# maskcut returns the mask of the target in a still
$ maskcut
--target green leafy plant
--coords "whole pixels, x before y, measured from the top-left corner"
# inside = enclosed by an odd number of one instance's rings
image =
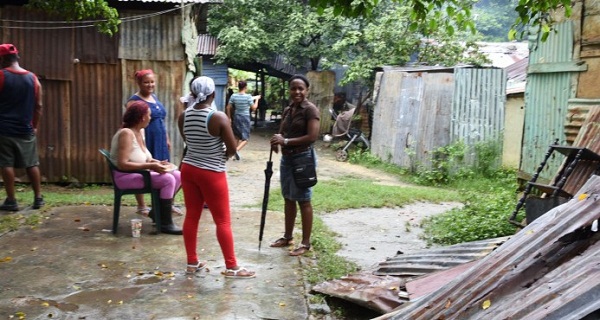
[[[518,229],[507,221],[507,217],[514,208],[517,198],[517,185],[516,172],[512,170],[497,170],[494,174],[487,178],[479,176],[473,179],[461,182],[463,186],[469,189],[461,189],[461,202],[465,205],[461,208],[454,209],[448,212],[425,219],[422,223],[425,235],[424,239],[429,243],[449,245],[463,242],[479,240],[511,235],[515,233]]]

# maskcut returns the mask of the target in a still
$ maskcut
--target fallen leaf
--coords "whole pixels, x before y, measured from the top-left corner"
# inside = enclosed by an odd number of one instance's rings
[[[108,300],[107,303],[110,304],[112,303],[112,300]]]
[[[1,259],[0,258],[0,262],[8,262],[12,261],[12,257],[8,256],[6,257],[5,257]]]
[[[488,309],[491,305],[491,301],[488,299],[489,300],[485,300],[482,305],[482,309],[484,310]]]
[[[161,293],[164,293],[168,291],[167,289],[163,289],[162,288]]]
[[[47,302],[43,302],[41,305],[45,307],[49,307],[51,305]]]
[[[394,290],[398,290],[398,287],[390,287],[389,290],[396,291]]]
[[[452,304],[451,301],[452,300],[447,300],[445,307],[446,309],[450,308]]]
[[[585,193],[581,193],[583,194],[579,195],[578,200],[580,201],[584,200],[589,196]]]
[[[123,301],[121,300],[117,303],[120,305],[124,304],[123,303]]]
[[[37,247],[34,247],[29,250],[31,251],[36,251],[37,249]]]
[[[280,302],[279,305],[281,307],[285,307],[286,305],[286,303],[284,302]]]
[[[526,234],[527,235],[533,234],[535,231],[531,229],[527,231]]]

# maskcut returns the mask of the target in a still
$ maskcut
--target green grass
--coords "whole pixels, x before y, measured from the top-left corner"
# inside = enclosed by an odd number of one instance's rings
[[[47,204],[37,213],[25,216],[19,213],[0,216],[0,234],[4,232],[17,230],[21,226],[32,226],[38,224],[41,218],[41,214],[52,207],[78,205],[107,205],[112,206],[114,199],[114,192],[111,185],[87,185],[82,188],[75,188],[63,187],[52,184],[44,184],[42,187],[42,193]],[[22,184],[15,185],[17,201],[20,207],[31,206],[34,196],[30,186]],[[122,196],[122,206],[136,206],[135,196]],[[176,195],[176,203],[183,203],[183,196],[181,191]],[[3,187],[0,192],[0,201],[4,201],[6,194]],[[150,195],[145,195],[145,199],[147,204],[151,203]]]
[[[335,238],[335,234],[325,226],[319,216],[333,211],[356,208],[368,208],[399,207],[419,201],[437,203],[457,200],[458,194],[454,189],[442,189],[419,186],[395,186],[379,184],[375,181],[350,177],[343,177],[336,180],[320,181],[313,189],[312,203],[314,212],[313,229],[311,243],[313,249],[311,253],[317,257],[309,267],[305,268],[305,277],[309,283],[314,284],[329,280],[338,278],[358,270],[358,266],[337,255],[341,245]],[[270,190],[268,210],[283,211],[284,202],[278,187]],[[297,218],[297,232],[301,232],[301,220]]]
[[[452,189],[443,189],[420,186],[392,186],[379,184],[372,180],[358,179],[350,177],[343,177],[337,180],[320,181],[313,189],[312,205],[315,212],[331,212],[336,210],[340,210],[356,208],[369,208],[400,207],[412,203],[420,201],[436,203],[454,201],[458,198],[458,193]],[[284,202],[279,189],[273,190],[272,188],[269,195],[269,210],[283,211]]]

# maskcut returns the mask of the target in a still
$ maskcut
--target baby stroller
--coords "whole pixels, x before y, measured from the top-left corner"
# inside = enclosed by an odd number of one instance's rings
[[[366,150],[370,148],[370,143],[360,129],[351,128],[352,122],[352,118],[356,109],[356,107],[346,111],[342,111],[339,115],[332,109],[330,107],[329,111],[335,122],[332,131],[332,137],[341,139],[347,141],[343,147],[339,147],[336,151],[336,160],[342,162],[348,160],[348,149],[353,143],[360,147],[361,149]]]

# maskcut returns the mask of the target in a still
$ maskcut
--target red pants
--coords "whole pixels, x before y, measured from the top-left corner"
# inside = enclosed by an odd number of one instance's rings
[[[183,235],[188,264],[195,264],[199,261],[197,253],[197,239],[199,222],[205,202],[210,209],[214,221],[216,225],[216,234],[225,262],[225,266],[229,269],[237,266],[237,262],[235,257],[233,236],[231,226],[229,194],[226,172],[217,172],[198,168],[194,166],[183,163],[181,169],[181,179],[186,210],[185,219],[183,225]]]

